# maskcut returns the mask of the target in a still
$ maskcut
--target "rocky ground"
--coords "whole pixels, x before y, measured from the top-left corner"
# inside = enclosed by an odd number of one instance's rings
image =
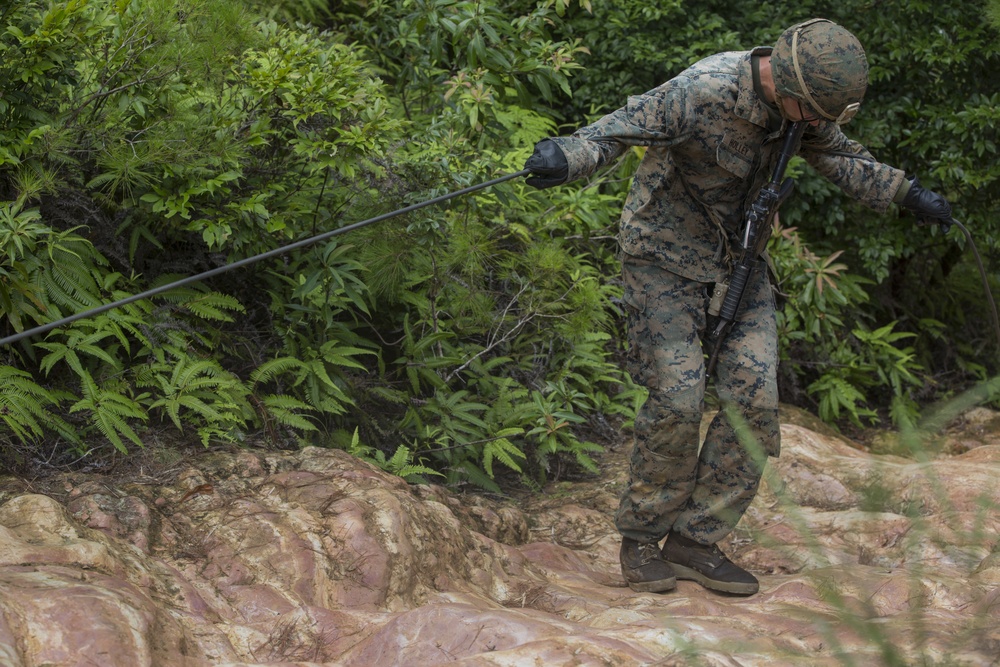
[[[346,667],[451,665],[743,665],[1000,665],[1000,416],[976,409],[924,460],[869,453],[853,443],[787,418],[782,428],[783,456],[772,460],[764,488],[725,549],[761,577],[761,593],[747,599],[711,593],[688,581],[669,594],[635,594],[623,585],[617,562],[618,539],[610,519],[624,476],[624,448],[609,452],[599,479],[551,485],[544,493],[517,502],[454,494],[439,487],[409,485],[339,451],[312,448],[293,453],[246,451],[208,454],[151,475],[140,471],[127,477],[69,474],[39,482],[0,478],[0,664],[5,667],[80,666],[339,665]]]

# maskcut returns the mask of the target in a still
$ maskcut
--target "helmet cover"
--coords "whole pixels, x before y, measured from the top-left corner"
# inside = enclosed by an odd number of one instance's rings
[[[771,54],[772,75],[778,96],[793,98],[806,104],[823,118],[841,124],[851,119],[856,113],[864,96],[868,81],[868,65],[863,47],[854,35],[841,26],[826,19],[815,19],[787,28],[779,38]]]

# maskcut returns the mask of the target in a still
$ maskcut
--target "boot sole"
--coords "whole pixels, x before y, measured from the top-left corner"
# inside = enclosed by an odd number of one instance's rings
[[[759,590],[759,583],[726,582],[711,579],[703,574],[685,566],[670,562],[674,570],[677,579],[692,580],[706,588],[716,591],[740,595],[751,595],[756,594]]]
[[[630,589],[636,592],[640,592],[659,593],[668,591],[676,588],[676,576],[664,579],[648,582],[634,582],[626,581]]]

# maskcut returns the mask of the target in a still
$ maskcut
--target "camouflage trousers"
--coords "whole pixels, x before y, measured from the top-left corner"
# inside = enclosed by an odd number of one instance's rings
[[[630,477],[614,519],[621,535],[643,542],[660,541],[671,530],[706,545],[717,542],[731,532],[755,497],[767,456],[778,456],[780,446],[777,385],[777,336],[774,298],[765,271],[756,270],[745,294],[739,314],[721,348],[715,370],[715,386],[723,409],[715,416],[700,447],[700,430],[707,379],[702,337],[706,329],[708,300],[713,285],[689,280],[653,265],[629,260],[623,263],[624,297],[628,313],[628,370],[636,383],[649,389],[649,397],[635,419],[635,440],[630,461]]]

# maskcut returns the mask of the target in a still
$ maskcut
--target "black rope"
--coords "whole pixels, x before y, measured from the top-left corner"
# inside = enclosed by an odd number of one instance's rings
[[[204,272],[104,305],[0,339],[0,346],[8,345],[22,340],[95,315],[193,283],[197,282],[267,259],[279,256],[288,252],[353,231],[378,222],[484,189],[532,173],[527,169],[456,191],[359,222],[355,223],[247,258]]]
[[[952,217],[947,223],[955,225],[962,231],[972,248],[979,271],[985,294],[989,305],[992,322],[998,346],[1000,348],[1000,316],[998,316],[998,309],[990,288],[988,279],[988,275],[983,261],[974,242],[971,234],[965,226]]]

